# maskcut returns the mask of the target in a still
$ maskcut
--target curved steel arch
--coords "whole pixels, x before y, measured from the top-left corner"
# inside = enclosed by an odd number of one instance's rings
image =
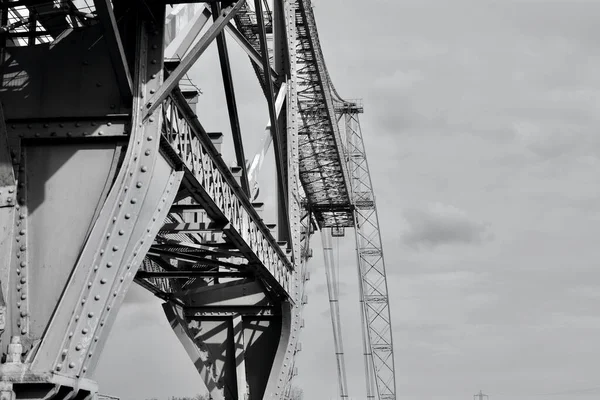
[[[350,172],[336,118],[335,102],[339,97],[332,87],[320,47],[310,0],[275,0],[272,9],[263,8],[263,1],[255,0],[252,7],[245,0],[213,2],[180,17],[180,5],[167,17],[165,0],[144,1],[144,7],[132,7],[127,0],[94,0],[92,8],[67,0],[58,8],[53,1],[29,0],[0,3],[0,23],[5,33],[0,39],[1,107],[0,123],[0,253],[12,255],[0,264],[1,287],[0,316],[6,320],[1,338],[8,351],[0,369],[0,395],[16,398],[72,399],[93,397],[98,390],[90,378],[115,316],[132,280],[164,300],[164,311],[214,399],[282,398],[295,374],[294,355],[299,351],[298,334],[301,328],[310,237],[316,227],[352,227],[355,221]],[[277,169],[278,226],[267,225],[261,218],[261,204],[256,202],[243,147],[225,31],[246,51],[267,100],[270,132]],[[220,156],[222,135],[205,131],[194,110],[196,92],[179,85],[188,71],[214,41],[218,49],[237,166],[229,167]]]

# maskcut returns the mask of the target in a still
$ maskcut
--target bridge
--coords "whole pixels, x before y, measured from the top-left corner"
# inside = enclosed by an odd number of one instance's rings
[[[319,41],[311,0],[164,1],[160,0],[0,0],[0,328],[1,332],[0,399],[98,399],[99,388],[92,376],[127,290],[134,282],[161,299],[166,318],[194,364],[212,399],[251,400],[288,398],[295,371],[294,360],[299,350],[313,235],[318,233],[322,239],[338,372],[340,398],[348,398],[332,238],[353,235],[356,241],[367,398],[391,400],[396,396],[392,336],[385,268],[376,205],[358,117],[364,111],[360,101],[343,99],[334,88]],[[250,154],[247,132],[238,113],[230,53],[232,45],[243,50],[264,97],[265,131],[257,154]],[[205,129],[207,116],[197,104],[202,93],[188,75],[198,60],[213,46],[218,51],[220,75],[228,118],[220,123],[222,133]],[[262,197],[273,194],[275,220],[269,222]],[[276,166],[271,184],[264,184],[265,160]]]

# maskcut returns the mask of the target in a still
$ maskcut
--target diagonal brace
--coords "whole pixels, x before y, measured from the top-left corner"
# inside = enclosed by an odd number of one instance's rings
[[[106,37],[109,51],[113,64],[121,92],[123,98],[131,98],[133,85],[131,76],[124,49],[113,10],[109,0],[94,0],[99,19],[103,27]]]
[[[278,190],[282,200],[279,206],[279,220],[285,224],[283,228],[283,236],[286,238],[291,238],[291,229],[288,216],[288,204],[286,180],[284,175],[286,170],[284,163],[283,151],[284,151],[281,141],[281,135],[277,118],[274,90],[273,83],[269,75],[268,70],[264,70],[266,88],[267,86],[266,94],[269,111],[272,138],[276,163]],[[255,0],[255,9],[257,18],[261,51],[264,65],[270,65],[267,45],[266,40],[266,32],[263,15],[262,0]]]
[[[208,47],[211,43],[222,31],[227,24],[234,16],[239,9],[245,4],[245,0],[238,0],[237,2],[223,9],[218,17],[196,44],[182,60],[178,66],[169,76],[146,105],[147,109],[147,113],[146,118],[148,118],[167,97],[193,65]]]
[[[261,56],[254,48],[236,27],[231,23],[231,22],[226,25],[226,30],[247,54],[252,62],[264,73],[265,66]],[[273,80],[276,81],[279,79],[279,76],[275,70],[269,65],[266,66],[270,71]]]
[[[241,186],[247,196],[249,193],[249,185],[241,131],[233,82],[232,78],[230,62],[227,47],[226,38],[223,31],[217,37],[217,43],[221,69],[229,117],[237,164],[242,169]],[[220,14],[220,5],[217,3],[211,3],[211,8],[214,18]]]

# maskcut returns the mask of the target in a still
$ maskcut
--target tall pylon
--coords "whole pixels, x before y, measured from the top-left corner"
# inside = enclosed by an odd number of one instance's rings
[[[483,393],[481,389],[480,392],[477,394],[473,395],[473,399],[476,400],[482,400],[487,399],[489,400],[489,396],[488,395]]]

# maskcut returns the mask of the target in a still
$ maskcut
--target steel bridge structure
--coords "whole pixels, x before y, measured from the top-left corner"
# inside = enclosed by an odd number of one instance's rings
[[[388,296],[379,225],[358,115],[363,111],[360,102],[343,100],[333,87],[323,56],[311,0],[232,0],[228,1],[126,0],[0,0],[0,345],[0,400],[32,399],[85,400],[98,398],[98,388],[93,378],[98,359],[130,285],[136,283],[163,300],[163,311],[214,400],[280,399],[288,397],[306,302],[307,262],[311,255],[311,236],[319,230],[325,239],[355,231],[368,398],[395,399],[394,361]],[[209,46],[217,46],[235,161],[233,167],[220,155],[224,134],[206,131],[196,105],[199,91],[183,84],[189,71]],[[236,102],[228,45],[235,42],[247,55],[266,100],[268,123],[263,150],[249,163]],[[264,222],[256,182],[265,157],[273,157],[276,168],[277,223]],[[332,306],[341,398],[347,397],[338,309]]]

